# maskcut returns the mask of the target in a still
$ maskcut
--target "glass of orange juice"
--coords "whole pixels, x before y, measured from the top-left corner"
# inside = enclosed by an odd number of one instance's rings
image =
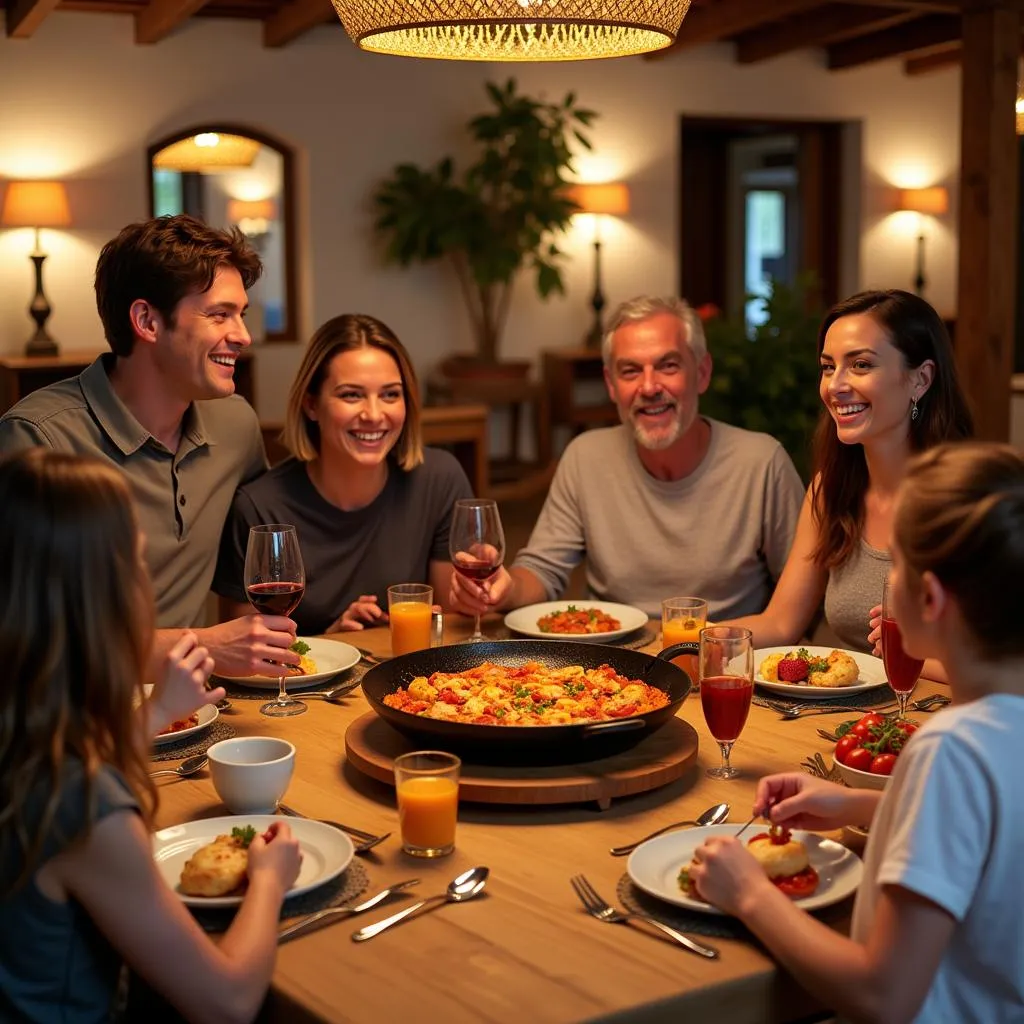
[[[388,587],[388,600],[392,654],[396,656],[429,648],[431,643],[433,587],[422,584],[401,584]]]
[[[454,850],[457,813],[459,775],[462,761],[454,755],[440,751],[419,751],[401,755],[394,760],[394,768],[402,845],[405,852],[418,857],[433,858],[449,854]]]
[[[694,597],[674,597],[662,601],[662,628],[663,648],[679,642],[690,642],[699,643],[701,630],[707,624],[707,601]]]

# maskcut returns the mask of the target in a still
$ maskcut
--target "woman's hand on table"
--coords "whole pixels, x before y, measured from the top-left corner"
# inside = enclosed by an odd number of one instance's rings
[[[867,638],[867,642],[871,647],[871,653],[878,658],[883,656],[881,639],[882,635],[882,606],[879,605],[872,608],[869,614],[869,621],[870,631]]]
[[[829,831],[851,824],[864,824],[869,821],[880,794],[869,790],[854,790],[802,773],[783,773],[764,777],[759,781],[753,807],[753,814],[766,817],[775,824],[791,828],[819,831]]]
[[[756,897],[758,891],[771,892],[774,888],[762,867],[748,851],[744,842],[733,836],[712,836],[695,849],[689,871],[690,878],[701,897],[728,914],[742,917],[740,904]]]
[[[186,631],[167,652],[150,699],[147,704],[148,719],[147,724],[150,734],[155,734],[175,721],[186,717],[198,708],[222,699],[225,693],[222,687],[207,689],[206,684],[214,665],[213,660],[194,632]]]
[[[385,625],[388,621],[387,613],[379,606],[376,594],[361,595],[357,600],[352,602],[346,610],[325,632],[329,634],[345,631],[354,631],[380,625]]]

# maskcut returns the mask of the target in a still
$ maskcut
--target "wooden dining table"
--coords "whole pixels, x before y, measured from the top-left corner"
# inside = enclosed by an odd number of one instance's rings
[[[373,833],[392,832],[392,837],[359,859],[369,875],[368,895],[393,882],[417,876],[421,881],[408,895],[416,899],[443,892],[450,878],[477,864],[491,869],[485,893],[467,904],[447,905],[359,944],[350,941],[354,929],[387,916],[411,902],[403,899],[282,944],[262,1020],[297,1022],[442,1021],[451,1024],[523,1022],[554,1024],[595,1020],[649,1022],[713,1019],[718,1024],[807,1020],[825,1009],[753,941],[733,938],[703,938],[722,952],[718,960],[708,961],[639,928],[606,925],[586,914],[569,884],[570,876],[583,873],[603,897],[617,904],[616,887],[626,868],[626,859],[611,857],[608,850],[723,801],[731,804],[730,822],[748,819],[758,778],[768,773],[798,769],[800,760],[819,751],[830,764],[832,744],[817,733],[861,712],[782,720],[777,712],[754,705],[731,758],[741,777],[723,781],[708,778],[705,770],[719,762],[719,750],[704,724],[699,696],[689,695],[677,712],[699,735],[698,759],[675,781],[649,792],[613,801],[605,811],[595,805],[513,806],[460,803],[455,853],[435,860],[417,859],[401,851],[394,788],[364,776],[345,762],[345,731],[370,708],[359,689],[339,702],[309,700],[307,713],[286,719],[260,716],[260,700],[234,700],[223,718],[239,734],[288,738],[297,748],[295,771],[284,801],[305,816],[337,820]],[[157,828],[225,813],[206,770],[191,778],[161,780]],[[386,627],[332,636],[383,656],[391,651]],[[446,617],[445,643],[457,642],[469,635],[470,621]],[[922,679],[917,697],[947,688]],[[836,927],[848,927],[848,915],[839,915]],[[856,846],[847,832],[831,834]]]

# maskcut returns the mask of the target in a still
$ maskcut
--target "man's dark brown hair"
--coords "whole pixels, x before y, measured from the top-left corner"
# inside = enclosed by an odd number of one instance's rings
[[[127,226],[101,249],[96,269],[95,284],[98,310],[109,346],[118,357],[131,355],[135,339],[129,314],[132,303],[141,299],[150,303],[160,314],[167,326],[173,328],[177,306],[187,295],[208,291],[220,267],[233,267],[238,271],[247,290],[259,279],[263,268],[259,256],[236,227],[229,231],[212,228],[188,214],[161,217]]]

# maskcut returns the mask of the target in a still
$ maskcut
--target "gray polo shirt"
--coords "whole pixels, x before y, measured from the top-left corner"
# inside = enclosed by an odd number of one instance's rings
[[[114,357],[105,354],[76,377],[45,387],[27,396],[0,418],[0,454],[39,445],[68,453],[102,457],[120,468],[129,480],[146,543],[146,556],[156,596],[159,628],[204,625],[205,604],[216,565],[220,537],[236,488],[265,471],[266,461],[256,413],[240,396],[193,403],[186,413],[177,452],[172,452],[141,426],[113,390],[107,373]]]

